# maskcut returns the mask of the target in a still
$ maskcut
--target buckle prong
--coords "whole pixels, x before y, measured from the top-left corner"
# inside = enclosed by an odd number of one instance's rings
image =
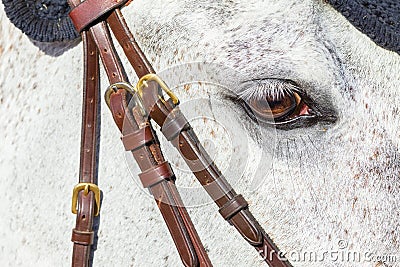
[[[84,188],[84,193],[86,197],[89,193],[89,184],[86,184]]]

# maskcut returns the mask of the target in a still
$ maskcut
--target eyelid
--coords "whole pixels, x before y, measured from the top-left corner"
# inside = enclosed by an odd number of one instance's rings
[[[242,83],[241,90],[237,94],[242,100],[247,101],[254,99],[264,99],[267,97],[273,99],[278,99],[283,96],[283,94],[289,92],[296,92],[302,95],[303,93],[302,91],[296,83],[290,80],[276,79],[272,78],[270,79],[259,79],[248,81]]]

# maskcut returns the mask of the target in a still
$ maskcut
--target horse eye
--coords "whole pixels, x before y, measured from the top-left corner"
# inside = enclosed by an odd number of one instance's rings
[[[311,109],[304,102],[300,94],[294,91],[290,90],[286,90],[275,96],[266,96],[262,98],[256,98],[248,99],[246,102],[249,110],[255,118],[255,119],[265,121],[272,121],[276,123],[283,123],[296,118],[303,116],[311,115]]]

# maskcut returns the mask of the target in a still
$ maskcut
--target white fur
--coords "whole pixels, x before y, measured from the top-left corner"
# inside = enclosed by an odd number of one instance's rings
[[[400,262],[399,209],[400,205],[399,158],[399,106],[400,56],[377,46],[323,1],[309,0],[305,1],[279,0],[257,1],[147,1],[137,0],[125,9],[126,18],[144,51],[161,73],[166,69],[193,62],[220,64],[246,78],[279,78],[293,80],[318,102],[337,111],[338,120],[333,124],[323,124],[287,131],[258,128],[240,108],[219,95],[222,90],[218,85],[194,84],[188,91],[178,86],[176,93],[185,101],[192,99],[209,99],[211,113],[202,106],[184,105],[183,109],[194,114],[206,113],[208,120],[194,120],[193,124],[202,140],[209,139],[213,156],[237,191],[244,194],[251,204],[251,210],[264,228],[282,251],[303,251],[319,253],[338,250],[338,240],[345,240],[349,251],[370,252],[380,255],[396,254]],[[0,125],[2,140],[0,144],[0,171],[2,179],[0,190],[0,266],[69,266],[72,250],[70,236],[74,221],[70,208],[71,191],[77,180],[79,161],[81,88],[81,44],[56,57],[44,54],[10,23],[2,10],[0,16]],[[94,266],[180,266],[180,259],[154,202],[148,194],[137,185],[136,168],[129,172],[117,130],[108,111],[103,107],[99,178],[99,185],[104,195]],[[256,252],[220,217],[214,204],[199,205],[189,188],[198,188],[194,178],[188,173],[171,149],[167,147],[167,155],[177,168],[178,186],[188,193],[183,194],[193,221],[215,266],[265,266]],[[236,142],[224,137],[229,130],[226,120],[241,126],[236,130],[248,137],[247,147],[251,148],[246,157],[238,158],[233,153]],[[293,262],[293,266],[379,266],[379,261],[357,263],[340,261],[308,262]],[[230,160],[247,163],[243,177],[234,177],[227,164]],[[258,177],[263,182],[255,189],[250,185],[259,165],[264,176]],[[210,202],[200,189],[195,189],[195,196]],[[272,155],[274,159],[272,165],[268,160]],[[103,78],[103,88],[108,82]],[[272,132],[273,138],[265,137]]]

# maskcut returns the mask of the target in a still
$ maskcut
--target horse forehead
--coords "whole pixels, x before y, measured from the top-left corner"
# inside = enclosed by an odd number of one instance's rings
[[[275,27],[275,31],[281,28],[285,28],[290,31],[302,28],[306,25],[311,26],[310,19],[312,19],[313,10],[317,3],[312,1],[222,1],[187,1],[153,1],[149,2],[139,1],[135,1],[132,5],[135,7],[127,11],[133,14],[135,26],[138,28],[138,32],[143,32],[140,30],[151,30],[155,28],[159,31],[151,32],[151,36],[159,40],[159,37],[167,38],[186,35],[191,37],[190,40],[196,40],[197,37],[208,38],[204,34],[215,34],[214,38],[221,36],[228,36],[235,32],[241,34],[244,32],[259,33]],[[172,40],[176,43],[179,39]]]
[[[265,75],[286,78],[288,73],[295,73],[303,79],[315,79],[318,75],[321,81],[326,81],[333,71],[327,55],[327,49],[315,34],[320,26],[318,21],[315,17],[324,16],[325,9],[321,8],[317,1],[232,1],[214,2],[210,1],[154,2],[134,1],[132,9],[127,9],[127,17],[132,18],[129,22],[136,31],[139,42],[150,57],[155,59],[155,65],[157,69],[165,69],[171,65],[185,63],[189,61],[198,61],[215,62],[231,67],[248,75]],[[317,15],[315,9],[321,9]],[[308,77],[312,73],[314,78]]]

